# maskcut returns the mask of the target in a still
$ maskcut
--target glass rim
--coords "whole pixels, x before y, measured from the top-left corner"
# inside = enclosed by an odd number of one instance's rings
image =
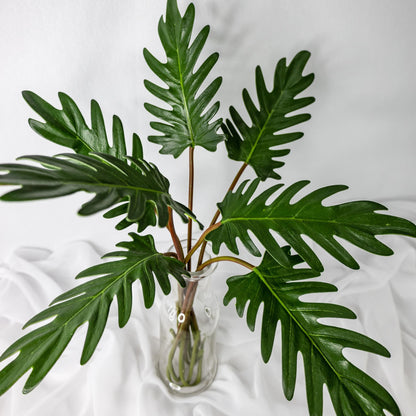
[[[210,275],[214,272],[217,267],[217,263],[215,262],[208,265],[199,271],[186,271],[190,274],[183,274],[184,278],[189,281],[198,281],[205,277]],[[204,253],[204,262],[212,258],[210,250],[206,249]],[[187,243],[187,239],[181,239],[180,241],[183,248],[186,249]],[[169,251],[176,252],[175,247],[172,245],[169,249]],[[199,253],[199,248],[196,253],[193,254],[192,259],[195,259],[195,254]],[[192,240],[193,245],[197,241],[194,237]]]

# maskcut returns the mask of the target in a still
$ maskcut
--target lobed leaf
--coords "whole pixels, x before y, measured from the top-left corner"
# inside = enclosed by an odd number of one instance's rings
[[[165,295],[171,290],[169,276],[173,276],[181,285],[185,284],[183,276],[187,274],[182,263],[175,259],[158,253],[151,236],[140,236],[131,232],[132,241],[122,242],[117,245],[125,250],[108,253],[105,257],[118,257],[122,259],[101,264],[87,269],[80,273],[77,278],[100,276],[68,291],[57,297],[46,310],[42,311],[26,323],[25,327],[53,318],[50,322],[26,334],[7,349],[0,357],[0,362],[17,353],[19,354],[0,371],[0,395],[6,391],[21,377],[30,370],[30,374],[24,386],[24,392],[28,393],[38,385],[57,361],[79,327],[88,321],[88,328],[80,363],[84,364],[91,358],[104,331],[113,299],[117,297],[119,323],[119,327],[124,327],[130,318],[132,307],[132,285],[136,280],[140,280],[146,309],[151,307],[154,301],[156,287],[155,278]]]
[[[269,253],[284,266],[290,267],[284,252],[269,230],[277,232],[314,270],[323,271],[322,263],[309,245],[301,236],[308,236],[339,261],[350,268],[356,269],[360,266],[349,252],[335,237],[339,237],[371,253],[381,255],[392,255],[393,251],[374,236],[385,234],[398,234],[416,237],[416,226],[410,221],[397,217],[374,212],[386,209],[383,205],[369,201],[357,201],[328,206],[321,205],[323,200],[348,187],[340,185],[330,186],[318,189],[308,194],[296,202],[291,203],[292,198],[310,182],[300,181],[287,188],[266,206],[266,201],[283,185],[279,184],[270,188],[251,200],[261,180],[255,179],[247,188],[248,180],[241,184],[237,191],[228,194],[219,206],[222,215],[221,226],[206,237],[213,242],[213,251],[217,254],[221,245],[224,242],[231,251],[238,253],[236,241],[238,237],[252,254],[259,256],[260,252],[248,234],[249,229]]]
[[[263,313],[261,327],[261,351],[263,359],[266,363],[271,356],[278,322],[281,322],[282,370],[283,389],[287,399],[291,400],[295,391],[298,351],[303,357],[307,399],[310,415],[321,416],[323,407],[323,384],[327,386],[337,416],[378,416],[385,415],[383,408],[396,416],[401,414],[392,396],[376,381],[356,367],[343,356],[343,348],[352,348],[389,357],[388,351],[380,344],[366,336],[350,330],[319,323],[319,318],[355,318],[355,314],[345,307],[333,304],[304,302],[299,300],[301,296],[312,293],[337,291],[336,287],[327,283],[308,281],[320,274],[314,270],[307,268],[294,268],[303,260],[298,256],[290,256],[288,247],[283,248],[289,267],[284,269],[267,251],[261,264],[246,275],[233,276],[227,280],[229,289],[224,298],[225,306],[235,297],[237,313],[242,318],[247,302],[247,323],[251,331],[255,329],[256,318],[261,304],[263,304]]]
[[[52,106],[36,94],[30,91],[23,91],[22,95],[31,108],[41,116],[45,121],[44,123],[33,119],[29,119],[29,124],[33,130],[43,137],[55,143],[72,149],[77,153],[86,155],[92,152],[97,153],[104,153],[122,159],[126,156],[126,148],[125,137],[122,122],[115,114],[113,118],[112,141],[112,146],[109,145],[103,116],[100,106],[95,100],[91,100],[91,128],[88,127],[82,114],[73,99],[66,94],[61,92],[58,94],[62,109],[60,110]],[[141,143],[137,134],[133,134],[133,149],[132,156],[137,159],[143,158]]]
[[[148,51],[144,48],[144,57],[151,70],[166,84],[167,89],[147,80],[144,83],[147,90],[156,97],[169,105],[170,109],[159,107],[152,104],[146,103],[145,108],[153,115],[164,122],[152,122],[151,126],[163,135],[150,136],[149,141],[162,145],[161,154],[171,154],[176,158],[188,147],[201,146],[210,151],[215,151],[218,143],[224,138],[216,132],[222,124],[222,119],[213,120],[219,108],[219,102],[210,105],[222,82],[222,78],[218,77],[202,90],[202,86],[208,75],[218,59],[218,54],[212,54],[196,69],[196,64],[208,37],[209,27],[205,26],[191,42],[195,13],[194,5],[191,3],[182,17],[180,14],[176,0],[167,0],[166,19],[160,18],[158,29],[160,39],[168,60],[163,64]]]
[[[23,201],[56,197],[83,191],[96,194],[93,198],[84,204],[79,211],[79,215],[91,215],[120,203],[124,210],[120,214],[125,214],[125,221],[138,224],[140,230],[155,224],[157,212],[159,226],[163,227],[167,225],[169,213],[168,209],[169,205],[186,222],[194,216],[184,205],[173,200],[169,193],[169,182],[154,165],[139,159],[128,158],[132,165],[113,156],[102,154],[83,155],[77,154],[64,154],[53,157],[43,156],[25,156],[24,158],[40,163],[43,167],[21,164],[0,164],[0,171],[8,172],[0,176],[0,185],[17,185],[21,187],[3,195],[0,199],[8,201]]]
[[[246,123],[234,107],[230,107],[231,120],[227,120],[222,127],[225,134],[227,151],[230,158],[234,160],[241,161],[253,167],[258,177],[263,180],[270,178],[281,179],[275,170],[285,165],[280,159],[288,154],[291,150],[278,147],[301,138],[304,134],[300,132],[292,132],[278,133],[310,119],[310,114],[297,112],[294,116],[290,114],[307,106],[316,100],[312,97],[295,98],[310,86],[314,78],[314,74],[302,75],[304,69],[310,56],[308,51],[300,51],[287,66],[285,57],[277,63],[274,75],[274,82],[272,90],[268,91],[261,68],[256,67],[256,85],[258,104],[258,109],[246,89],[243,90],[243,100],[251,122],[251,127]]]

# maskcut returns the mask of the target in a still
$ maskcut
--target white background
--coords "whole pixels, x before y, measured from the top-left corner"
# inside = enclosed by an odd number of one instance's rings
[[[241,109],[241,91],[245,86],[254,94],[254,69],[258,63],[270,79],[278,59],[285,56],[291,59],[299,50],[306,49],[313,53],[306,71],[315,73],[316,80],[308,92],[318,100],[308,109],[313,118],[300,127],[306,137],[289,145],[292,150],[280,172],[286,185],[300,179],[311,179],[310,189],[336,183],[347,184],[351,188],[338,197],[342,200],[367,199],[379,201],[396,209],[392,214],[414,216],[416,166],[415,161],[416,67],[415,34],[416,3],[411,0],[366,0],[362,1],[340,0],[196,0],[197,26],[211,24],[211,35],[206,46],[206,54],[217,50],[221,57],[211,76],[223,75],[224,81],[219,96],[222,102],[221,115],[227,117],[230,104]],[[143,102],[157,103],[143,87],[143,78],[156,79],[146,67],[142,54],[143,46],[162,57],[157,35],[157,22],[164,9],[164,0],[0,0],[0,162],[10,162],[22,154],[55,154],[68,151],[37,136],[27,124],[28,117],[39,118],[26,104],[20,94],[22,90],[32,90],[53,104],[58,105],[57,91],[66,92],[76,101],[88,120],[89,102],[92,97],[101,104],[110,131],[111,116],[115,113],[121,117],[128,137],[136,131],[143,140],[146,160],[155,162],[170,180],[172,193],[175,199],[186,203],[186,154],[177,160],[158,154],[159,146],[145,142],[152,131],[147,124],[153,119],[143,108]],[[80,194],[54,200],[25,203],[0,203],[0,262],[21,246],[44,247],[58,253],[59,267],[77,272],[65,262],[64,247],[71,247],[73,241],[84,240],[98,247],[98,252],[112,250],[114,244],[126,238],[126,233],[113,230],[115,222],[102,219],[100,214],[89,218],[79,217],[75,212],[88,197]],[[196,153],[198,166],[195,211],[202,222],[207,223],[239,167],[239,163],[227,161],[224,145],[220,144],[216,155],[199,148]],[[412,409],[411,398],[402,387],[407,383],[396,364],[403,365],[400,346],[394,344],[399,352],[395,360],[383,365],[383,370],[401,383],[386,384],[389,377],[385,375],[384,384],[399,397],[405,409]],[[383,322],[366,309],[367,302],[357,285],[356,291],[351,291],[350,304],[357,302],[356,313],[363,309],[362,322],[384,344],[390,338],[383,339]],[[15,416],[12,409],[30,409],[35,399],[23,399],[17,394],[1,399],[8,416]],[[268,403],[263,414],[273,414],[277,408],[287,415],[291,408],[280,395],[275,407]],[[361,276],[367,277],[394,263],[370,263]],[[195,416],[217,414],[210,408],[189,406]],[[103,397],[103,405],[95,404],[101,416],[114,410]],[[372,306],[382,308],[386,301],[385,295],[372,298]],[[404,311],[397,316],[395,339],[400,339],[399,317],[405,318]],[[156,230],[157,239],[169,238],[165,230]],[[54,410],[53,399],[62,396],[50,394],[48,408]],[[84,379],[83,373],[76,371],[75,385]],[[305,405],[301,402],[296,415],[305,415]],[[100,366],[90,368],[100,380]],[[262,364],[256,361],[256,371],[263,371]],[[154,397],[141,390],[144,400]],[[409,279],[399,288],[405,293]],[[44,390],[32,397],[46,397]],[[397,248],[400,239],[392,239]],[[97,260],[95,253],[87,259]],[[415,252],[408,248],[410,258]]]
[[[222,103],[221,115],[227,118],[229,104],[241,108],[241,91],[245,86],[254,94],[254,68],[259,63],[270,78],[278,59],[285,56],[291,59],[299,50],[306,49],[313,53],[306,72],[314,72],[317,78],[308,92],[318,100],[309,108],[313,118],[299,128],[306,133],[304,138],[289,145],[292,150],[281,173],[286,184],[299,179],[312,179],[311,188],[340,182],[351,187],[339,197],[346,199],[414,199],[415,162],[416,64],[414,18],[416,14],[416,4],[410,0],[392,1],[342,1],[338,0],[290,1],[209,0],[197,2],[197,25],[212,24],[206,52],[219,51],[220,59],[212,75],[223,75],[224,81],[219,95]],[[143,108],[144,101],[157,102],[143,87],[143,78],[155,79],[143,60],[142,49],[146,46],[157,55],[160,51],[157,33],[157,22],[164,9],[164,0],[85,1],[61,0],[14,1],[2,0],[0,4],[0,141],[0,162],[9,162],[24,154],[55,154],[69,150],[44,140],[31,130],[27,123],[28,117],[39,118],[26,104],[20,94],[25,89],[32,90],[53,104],[58,105],[57,91],[63,91],[73,97],[89,121],[89,100],[94,97],[102,106],[109,130],[114,112],[122,118],[128,139],[134,131],[143,139],[146,159],[158,164],[164,174],[170,178],[172,195],[178,200],[186,202],[186,154],[177,160],[158,154],[159,146],[146,142],[146,137],[153,133],[148,124],[153,118]],[[92,218],[78,217],[76,211],[88,196],[80,194],[53,200],[25,203],[0,203],[0,259],[19,246],[39,246],[54,248],[72,239],[86,239],[109,249],[125,235],[113,230],[113,222],[102,219],[100,213]],[[196,156],[198,165],[195,210],[203,222],[207,223],[239,167],[238,163],[226,161],[224,144],[215,155],[199,147]],[[161,238],[168,237],[162,230]]]

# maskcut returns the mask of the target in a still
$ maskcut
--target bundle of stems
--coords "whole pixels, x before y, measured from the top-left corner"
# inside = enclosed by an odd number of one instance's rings
[[[191,279],[185,289],[178,285],[177,317],[177,331],[172,330],[173,339],[169,353],[166,374],[170,382],[182,386],[188,386],[197,385],[201,378],[204,349],[203,348],[204,340],[201,340],[201,334],[193,307],[195,297],[198,287],[199,279],[193,280]],[[199,250],[198,260],[194,271],[199,272],[212,263],[227,261],[235,262],[251,270],[255,267],[242,259],[230,256],[217,256],[204,261],[204,256],[207,244],[206,236],[221,225],[218,221],[221,212],[217,209],[209,225],[196,242],[192,245],[192,221],[188,221],[186,244],[186,255],[184,252],[181,241],[175,229],[171,208],[169,208],[169,218],[168,227],[176,253],[172,253],[174,257],[183,262],[187,271],[192,273],[192,256]],[[194,147],[189,147],[188,209],[193,210],[195,174],[194,161]],[[245,162],[236,175],[227,192],[232,192],[247,166]],[[175,362],[177,366],[178,374],[175,372]],[[189,370],[186,376],[186,369]]]

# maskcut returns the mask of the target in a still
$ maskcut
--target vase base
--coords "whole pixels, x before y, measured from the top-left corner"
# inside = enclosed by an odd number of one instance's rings
[[[197,384],[189,386],[177,384],[173,382],[166,379],[166,375],[162,373],[159,367],[158,368],[159,376],[162,380],[171,394],[178,396],[188,396],[195,395],[201,393],[209,388],[212,384],[215,378],[217,371],[217,363],[215,363],[210,372],[206,374],[205,378]]]

